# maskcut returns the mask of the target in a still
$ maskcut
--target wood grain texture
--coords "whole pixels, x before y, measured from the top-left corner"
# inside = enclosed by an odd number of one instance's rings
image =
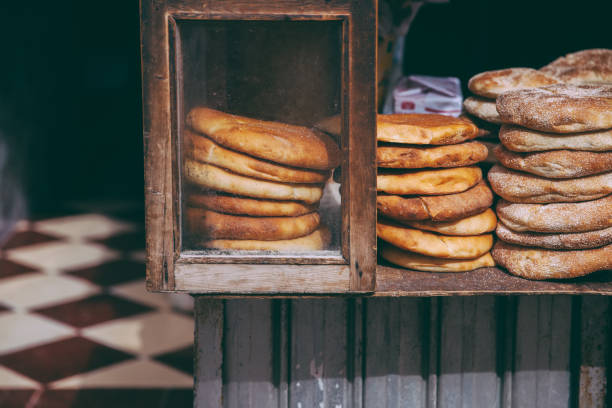
[[[194,392],[195,408],[223,408],[223,344],[224,318],[224,301],[201,298],[195,298],[195,369],[194,373],[195,381]]]

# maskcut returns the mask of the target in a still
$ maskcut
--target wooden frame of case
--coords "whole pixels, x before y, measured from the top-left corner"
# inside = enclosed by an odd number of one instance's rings
[[[185,0],[141,0],[141,40],[143,83],[147,271],[147,288],[154,291],[186,291],[192,293],[227,294],[314,294],[365,293],[374,291],[376,264],[376,212],[375,123],[376,99],[375,78],[377,1],[279,0],[272,1],[212,0],[201,1]],[[217,257],[191,252],[181,253],[181,210],[179,165],[181,121],[177,119],[184,115],[178,84],[182,81],[180,35],[176,23],[196,20],[253,20],[340,21],[342,25],[342,104],[344,137],[342,149],[344,157],[342,203],[342,256],[321,258],[254,256],[248,258],[231,256]]]

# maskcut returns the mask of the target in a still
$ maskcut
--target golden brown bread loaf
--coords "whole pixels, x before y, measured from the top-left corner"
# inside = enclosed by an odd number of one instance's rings
[[[605,172],[612,171],[612,151],[608,152],[596,152],[561,150],[554,150],[541,152],[525,153],[517,153],[509,151],[502,146],[498,146],[493,150],[499,161],[504,167],[527,172],[544,177],[561,179],[581,177]]]
[[[329,229],[322,224],[320,227],[311,233],[302,237],[285,240],[266,241],[260,240],[234,240],[220,239],[204,241],[198,244],[199,247],[214,249],[241,250],[246,250],[295,252],[316,251],[326,249],[329,245],[331,237]]]
[[[282,183],[255,179],[233,173],[212,165],[195,161],[190,159],[184,159],[184,175],[187,180],[201,187],[214,190],[250,197],[278,200],[290,200],[303,201],[307,203],[313,203],[318,202],[321,198],[323,189],[321,185],[313,184],[296,184]]]
[[[612,193],[612,172],[589,176],[576,179],[550,179],[526,173],[510,170],[495,164],[488,173],[488,179],[494,192],[508,201],[519,203],[549,203],[586,201],[600,198]]]
[[[482,170],[478,167],[473,166],[471,167],[462,167],[445,169],[410,171],[390,171],[380,170],[377,176],[377,191],[380,191],[391,194],[404,195],[435,195],[457,193],[462,192],[472,187],[482,180]]]
[[[215,192],[209,192],[207,193],[191,193],[187,195],[187,204],[192,207],[203,207],[218,212],[239,215],[264,216],[295,216],[307,214],[318,210],[318,203],[310,204],[297,201],[290,201],[268,200],[227,195],[223,193]]]
[[[552,75],[567,83],[612,83],[612,49],[588,49],[569,54],[559,58],[540,69],[541,72]]]
[[[502,93],[507,91],[528,88],[539,87],[559,83],[560,80],[544,72],[540,72],[531,68],[508,68],[506,69],[496,70],[483,72],[474,76],[469,80],[468,87],[473,93],[486,98],[490,98],[494,99]]]
[[[599,270],[604,270],[612,268],[612,245],[608,245],[595,249],[573,250],[560,250],[540,249],[509,244],[498,240],[492,251],[492,255],[496,263],[507,269],[510,273],[524,278],[536,280],[551,279],[562,279],[573,278],[586,275]]]
[[[323,171],[307,170],[285,166],[262,160],[224,148],[211,140],[190,130],[185,131],[186,152],[187,156],[192,158],[197,161],[211,164],[231,171],[235,173],[259,179],[292,183],[324,183],[330,176],[329,171]]]
[[[612,129],[589,132],[567,134],[547,133],[520,127],[513,125],[503,125],[500,130],[499,134],[499,138],[501,142],[508,150],[520,152],[529,152],[566,149],[570,150],[587,151],[612,151]]]
[[[572,233],[552,233],[520,232],[514,231],[500,222],[497,226],[496,230],[496,234],[498,238],[508,243],[525,246],[553,249],[584,249],[601,247],[612,243],[612,227],[606,228],[601,230]]]
[[[471,114],[485,121],[501,125],[502,121],[497,111],[496,107],[496,103],[495,99],[490,99],[478,97],[469,97],[463,101],[463,105],[466,111]]]
[[[390,221],[380,219],[377,223],[377,236],[381,239],[401,249],[433,257],[455,259],[473,259],[481,256],[490,250],[493,244],[493,238],[492,234],[488,234],[473,236],[452,236],[440,235],[415,229],[408,228]]]
[[[435,196],[405,197],[394,195],[377,195],[377,207],[379,214],[396,220],[403,221],[421,220],[444,221],[455,220],[483,212],[492,205],[493,200],[493,196],[492,192],[485,182],[481,181],[473,187],[461,193]]]
[[[612,128],[612,85],[581,85],[557,84],[544,87],[505,92],[496,99],[497,110],[503,122],[516,124],[528,128],[546,132],[563,133],[581,132]]]
[[[295,167],[319,170],[326,170],[334,168],[340,164],[341,154],[336,142],[324,133],[316,132],[304,127],[243,117],[226,113],[203,107],[198,107],[191,110],[187,118],[188,125],[194,130],[207,136],[219,144],[230,149],[273,162]]]
[[[192,233],[200,234],[209,239],[219,239],[260,240],[264,241],[285,240],[301,237],[310,234],[319,226],[320,218],[317,212],[294,217],[262,217],[240,216],[218,213],[207,209],[187,207],[185,213],[187,225]]]
[[[413,270],[431,272],[463,272],[485,267],[491,267],[495,266],[492,255],[488,252],[478,258],[467,260],[461,260],[445,259],[426,256],[406,251],[389,244],[383,244],[381,251],[381,257],[394,264]]]
[[[377,137],[378,141],[386,142],[425,145],[444,145],[460,143],[475,138],[478,134],[478,128],[471,121],[466,118],[456,118],[442,115],[432,114],[389,114],[389,115],[377,115]]]
[[[612,195],[607,196],[596,200],[572,203],[532,204],[516,204],[502,200],[498,202],[496,210],[499,220],[514,231],[526,231],[552,233],[572,233],[599,230],[612,226]]]
[[[451,221],[431,221],[427,220],[421,221],[401,221],[402,224],[412,228],[434,232],[447,235],[462,236],[467,236],[478,235],[490,232],[496,229],[497,219],[493,210],[489,208],[482,213]]]
[[[402,168],[406,169],[429,168],[441,168],[467,166],[473,165],[486,159],[488,154],[487,147],[483,144],[475,141],[471,141],[452,145],[448,145],[432,147],[407,147],[399,145],[388,146],[390,145],[378,146],[377,151],[377,163],[379,167],[386,168]]]

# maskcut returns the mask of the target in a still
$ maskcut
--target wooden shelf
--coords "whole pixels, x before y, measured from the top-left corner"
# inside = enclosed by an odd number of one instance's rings
[[[500,295],[523,294],[591,294],[612,295],[612,273],[608,271],[601,271],[588,276],[571,280],[557,281],[535,281],[516,277],[498,268],[483,268],[468,272],[460,273],[438,273],[420,272],[398,268],[388,265],[379,265],[377,269],[377,288],[374,296],[436,296],[493,294]]]

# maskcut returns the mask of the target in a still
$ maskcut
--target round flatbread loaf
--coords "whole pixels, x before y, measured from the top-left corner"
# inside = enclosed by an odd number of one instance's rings
[[[559,58],[540,69],[541,72],[555,76],[564,82],[577,84],[584,83],[612,83],[612,49],[590,49],[576,52]]]
[[[322,224],[318,229],[308,235],[294,239],[270,241],[256,240],[227,240],[221,239],[205,241],[196,245],[199,247],[224,250],[249,250],[262,251],[285,252],[302,252],[324,250],[329,246],[331,237],[329,229]]]
[[[197,132],[204,134],[222,146],[263,159],[290,166],[320,170],[326,170],[334,168],[340,164],[341,156],[340,151],[335,141],[328,136],[320,132],[316,132],[304,127],[274,122],[265,121],[233,115],[202,107],[198,107],[191,110],[187,118],[188,125]]]
[[[488,155],[488,151],[485,145],[475,141],[471,141],[458,144],[433,147],[420,147],[390,146],[386,145],[377,147],[377,163],[379,167],[388,168],[403,168],[407,169],[426,168],[440,168],[457,167],[473,165],[486,159]]]
[[[293,168],[258,159],[253,157],[224,148],[207,138],[186,129],[185,136],[187,155],[197,161],[208,163],[231,171],[235,173],[260,179],[283,182],[296,183],[324,183],[330,176],[329,171],[318,171]]]
[[[466,111],[471,114],[485,121],[501,125],[502,121],[496,109],[496,103],[495,99],[490,99],[478,97],[469,97],[463,101],[463,105]]]
[[[612,193],[612,172],[575,179],[549,179],[527,173],[513,171],[499,165],[494,165],[488,173],[488,179],[494,192],[508,201],[519,203],[544,203],[577,202],[597,199]]]
[[[201,208],[187,207],[185,211],[185,222],[187,227],[192,234],[199,234],[208,239],[257,240],[267,241],[276,240],[286,240],[300,237],[310,234],[319,226],[320,218],[317,212],[295,217],[261,217],[239,216],[219,213]]]
[[[440,145],[457,144],[475,138],[478,134],[478,129],[475,124],[466,118],[456,118],[448,116],[435,114],[389,114],[387,115],[377,115],[377,141],[410,144]]]
[[[581,177],[605,172],[612,171],[612,151],[608,152],[596,152],[561,150],[557,150],[529,153],[517,153],[509,151],[501,145],[494,149],[494,153],[504,167],[527,172],[544,177],[561,179]]]
[[[597,200],[574,203],[532,204],[515,204],[502,200],[498,202],[496,209],[499,220],[514,231],[527,231],[549,233],[570,233],[592,231],[612,227],[612,195]]]
[[[239,215],[264,216],[297,216],[307,214],[316,211],[319,203],[309,204],[297,201],[284,201],[257,199],[252,198],[232,196],[217,192],[208,192],[206,193],[192,193],[187,195],[187,205],[194,207],[203,207],[218,212]]]
[[[492,255],[496,263],[507,269],[510,273],[524,278],[536,280],[573,278],[586,275],[599,270],[604,270],[612,268],[612,245],[608,245],[595,249],[573,250],[561,250],[539,249],[513,245],[499,240],[492,251]]]
[[[421,220],[444,221],[455,220],[477,214],[482,212],[491,206],[493,201],[493,195],[491,190],[483,180],[473,187],[461,193],[435,196],[407,197],[403,197],[395,195],[377,195],[377,207],[379,214],[402,222],[406,221]]]
[[[377,178],[377,191],[380,191],[391,194],[404,195],[432,195],[449,194],[462,192],[472,187],[482,180],[482,169],[473,166],[471,167],[462,167],[446,169],[418,171],[395,172],[391,171],[379,171]]]
[[[487,148],[488,152],[488,156],[487,157],[483,162],[483,164],[493,165],[499,163],[499,159],[495,156],[494,151],[499,145],[500,147],[499,141],[481,140],[480,142],[484,144]]]
[[[505,93],[499,96],[496,101],[497,109],[503,122],[516,124],[525,127],[546,132],[563,133],[581,132],[612,128],[612,85],[581,85],[557,84],[544,87],[518,90]]]
[[[496,228],[497,220],[495,212],[489,208],[482,213],[452,221],[406,221],[401,223],[412,228],[436,232],[441,234],[457,236],[467,236],[478,235],[491,232]]]
[[[508,150],[520,152],[529,152],[553,150],[560,150],[564,149],[582,151],[612,151],[612,129],[599,131],[568,134],[546,133],[533,130],[512,125],[503,125],[500,130],[499,134],[499,138],[501,142]]]
[[[456,259],[473,259],[481,256],[490,250],[493,244],[493,234],[488,234],[473,236],[446,236],[409,228],[384,220],[377,221],[377,236],[381,239],[392,244],[401,249],[432,257]]]
[[[517,232],[510,229],[500,222],[497,226],[496,230],[496,234],[498,238],[508,243],[525,246],[553,249],[584,249],[601,247],[612,243],[612,227],[596,231],[581,232],[575,233],[551,233],[553,234],[530,232]]]
[[[471,78],[468,83],[468,87],[473,93],[486,98],[492,98],[494,99],[502,93],[512,90],[539,87],[554,84],[562,81],[549,74],[530,68],[508,68],[506,69],[487,71],[476,75]]]
[[[315,203],[319,201],[322,195],[323,189],[321,185],[309,184],[288,184],[255,179],[229,172],[213,165],[202,163],[189,159],[185,159],[184,164],[184,175],[187,180],[199,186],[214,190],[250,197],[278,200],[290,200],[303,201],[307,203]]]
[[[385,244],[381,250],[381,257],[394,264],[413,270],[431,272],[463,272],[485,267],[491,267],[495,266],[492,255],[488,252],[477,258],[469,260],[458,260],[444,259],[426,256],[402,250],[389,244]]]

